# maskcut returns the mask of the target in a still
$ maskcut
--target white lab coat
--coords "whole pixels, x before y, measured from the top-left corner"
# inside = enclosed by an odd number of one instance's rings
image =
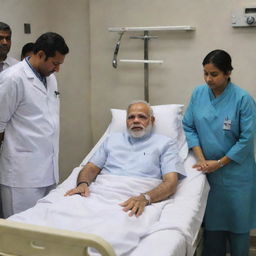
[[[59,179],[58,166],[59,136],[59,101],[58,94],[56,97],[57,85],[56,79],[53,74],[47,77],[47,90],[43,84],[36,76],[28,65],[25,60],[0,73],[0,133],[4,131],[4,140],[1,148],[0,157],[0,183],[7,186],[16,187],[45,187],[57,183]]]

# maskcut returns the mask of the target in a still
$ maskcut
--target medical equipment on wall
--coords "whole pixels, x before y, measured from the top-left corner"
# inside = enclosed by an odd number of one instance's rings
[[[255,6],[245,7],[244,7],[233,12],[232,17],[232,26],[235,27],[255,27],[256,25],[256,5]]]
[[[110,27],[108,30],[111,32],[115,32],[119,33],[119,37],[114,50],[114,54],[112,62],[112,66],[117,69],[117,62],[118,62],[117,58],[120,47],[121,40],[124,33],[127,32],[143,32],[143,35],[139,36],[130,36],[130,39],[140,39],[144,41],[144,59],[142,60],[130,59],[122,59],[118,60],[121,62],[132,63],[143,63],[144,65],[144,99],[149,102],[149,64],[162,64],[164,60],[150,60],[149,57],[149,40],[158,38],[157,36],[153,36],[149,35],[150,30],[151,31],[191,31],[195,30],[195,27],[189,26],[159,26],[155,27]]]

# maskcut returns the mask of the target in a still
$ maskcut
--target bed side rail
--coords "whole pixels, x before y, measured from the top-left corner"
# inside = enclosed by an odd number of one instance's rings
[[[96,249],[102,256],[117,256],[110,244],[101,238],[95,235],[57,229],[34,225],[16,222],[8,220],[0,219],[0,256],[88,256],[88,247]]]

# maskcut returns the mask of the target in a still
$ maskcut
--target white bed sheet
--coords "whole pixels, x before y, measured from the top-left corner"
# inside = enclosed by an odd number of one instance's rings
[[[126,255],[133,256],[145,255],[150,256],[192,256],[195,250],[195,243],[202,221],[209,189],[209,186],[204,175],[195,170],[191,167],[195,161],[194,157],[190,153],[185,161],[185,167],[187,174],[187,178],[182,181],[179,185],[176,193],[172,198],[172,203],[166,204],[157,222],[151,226],[149,231],[141,240],[138,246]],[[66,191],[75,186],[76,182],[77,176],[82,166],[86,164],[88,160],[104,140],[108,132],[108,129],[92,150],[85,158],[82,162],[80,166],[74,169],[69,177],[52,192],[52,195],[58,195],[58,191]],[[51,197],[54,201],[54,196]],[[17,220],[15,217],[13,220]]]
[[[209,189],[209,185],[206,179],[205,175],[193,169],[192,166],[195,162],[195,158],[190,152],[185,162],[185,168],[188,176],[178,187],[177,191],[173,198],[174,198],[173,204],[167,204],[164,208],[161,216],[158,222],[151,229],[152,233],[143,239],[143,243],[140,243],[138,247],[129,255],[132,256],[139,256],[138,252],[144,251],[142,255],[155,256],[154,252],[156,247],[155,243],[151,242],[153,240],[160,244],[158,248],[158,256],[192,256],[196,250],[197,242],[197,238],[202,222],[207,200]],[[167,241],[163,245],[162,241]],[[151,235],[155,238],[152,240]]]
[[[131,252],[130,256],[168,256],[183,256],[187,255],[186,242],[185,238],[179,231],[173,230],[160,230],[160,231],[152,233],[152,234],[142,239],[138,247]]]

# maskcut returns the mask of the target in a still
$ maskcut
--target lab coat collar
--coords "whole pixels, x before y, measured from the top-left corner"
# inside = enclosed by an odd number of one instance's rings
[[[22,62],[22,63],[24,67],[24,71],[26,75],[28,78],[29,79],[33,79],[33,85],[38,89],[45,94],[47,94],[47,91],[44,85],[40,80],[34,73],[33,71],[27,63],[25,59]]]

